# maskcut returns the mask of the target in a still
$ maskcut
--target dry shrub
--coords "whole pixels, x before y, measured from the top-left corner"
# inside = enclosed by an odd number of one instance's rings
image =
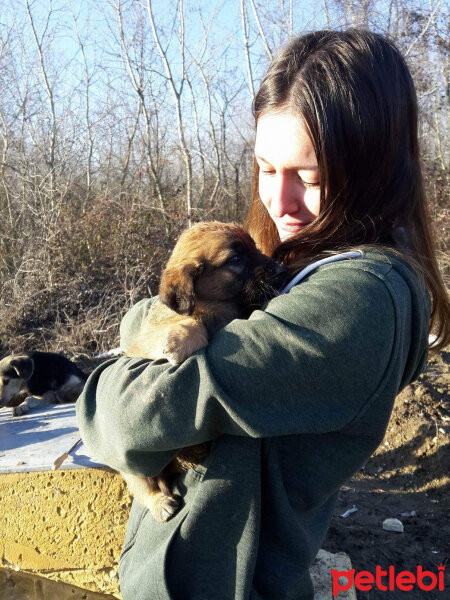
[[[29,244],[17,246],[16,255],[9,257],[10,273],[5,272],[0,285],[0,352],[6,353],[37,349],[70,352],[86,351],[92,353],[118,345],[118,324],[123,313],[140,298],[156,294],[161,267],[167,258],[170,247],[160,215],[150,209],[132,202],[124,203],[102,201],[92,202],[89,209],[80,215],[74,208],[78,203],[68,203],[55,222],[54,229],[38,236],[28,236]],[[33,230],[38,231],[39,223],[38,219]]]

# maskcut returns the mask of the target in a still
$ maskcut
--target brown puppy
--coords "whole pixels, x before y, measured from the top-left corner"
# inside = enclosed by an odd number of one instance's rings
[[[253,310],[275,295],[285,282],[286,272],[284,267],[259,251],[250,235],[237,224],[214,222],[202,222],[183,232],[177,243],[162,275],[159,293],[159,302],[152,306],[138,334],[129,346],[123,349],[126,355],[153,359],[164,358],[174,364],[181,363],[193,353],[207,345],[210,336],[235,318],[247,318]],[[196,464],[208,454],[208,444],[201,444],[183,450],[157,477],[147,478],[124,475],[131,492],[139,502],[148,507],[155,519],[161,523],[169,519],[178,511],[179,501],[172,493],[170,487],[171,480],[175,474]]]

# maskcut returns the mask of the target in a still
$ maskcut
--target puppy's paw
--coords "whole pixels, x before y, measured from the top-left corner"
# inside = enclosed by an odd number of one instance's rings
[[[26,403],[25,402],[15,407],[13,407],[12,412],[12,416],[21,416],[27,414],[30,410],[30,406]]]
[[[207,346],[208,342],[207,332],[204,326],[194,322],[190,322],[185,324],[178,324],[169,332],[163,352],[166,359],[173,365],[179,364],[183,362],[196,351]]]
[[[178,340],[172,336],[167,341],[167,343],[163,350],[163,354],[166,359],[173,365],[177,365],[183,362],[189,357],[192,352],[189,351],[190,349],[178,342]]]
[[[171,351],[167,348],[166,347],[163,351],[163,355],[166,360],[172,365],[175,366],[181,364],[188,357],[182,353],[175,351],[177,350]]]
[[[163,523],[169,520],[178,512],[180,504],[180,499],[173,496],[168,496],[161,492],[152,495],[150,509],[150,511],[154,519],[158,522]]]

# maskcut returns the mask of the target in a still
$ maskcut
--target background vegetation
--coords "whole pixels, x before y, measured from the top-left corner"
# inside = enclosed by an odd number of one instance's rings
[[[96,3],[85,0],[0,0],[0,352],[6,353],[28,349],[94,353],[118,345],[118,323],[125,310],[142,297],[156,293],[160,271],[180,230],[190,223],[205,219],[242,221],[250,199],[253,137],[251,99],[274,51],[292,35],[320,28],[366,27],[393,37],[406,56],[417,86],[421,111],[422,152],[430,209],[435,221],[435,230],[444,257],[448,247],[450,213],[448,203],[449,159],[449,35],[448,4],[441,0],[324,0],[315,2],[287,0],[230,0],[220,3],[192,0],[151,1],[117,0]]]

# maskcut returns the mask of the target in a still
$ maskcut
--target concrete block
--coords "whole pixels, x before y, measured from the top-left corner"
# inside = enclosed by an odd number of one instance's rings
[[[0,474],[0,566],[17,573],[16,569],[90,591],[120,597],[117,572],[118,560],[123,542],[131,501],[123,479],[117,474],[105,469],[70,469],[66,470]]]
[[[114,596],[96,593],[70,585],[43,578],[32,574],[0,568],[0,600],[115,600]]]

